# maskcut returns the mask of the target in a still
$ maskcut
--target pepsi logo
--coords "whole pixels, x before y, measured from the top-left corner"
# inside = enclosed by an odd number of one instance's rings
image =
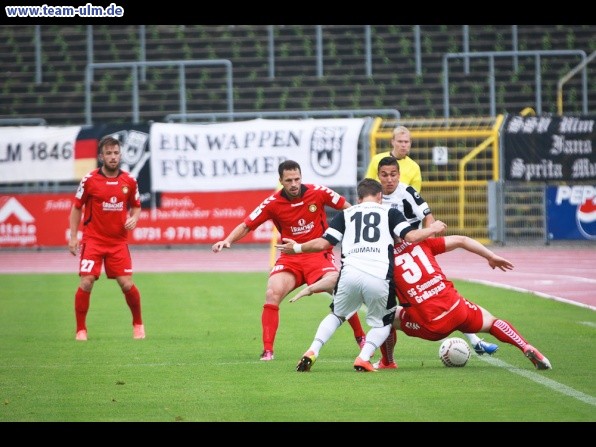
[[[596,197],[585,200],[582,204],[578,206],[576,214],[577,227],[581,234],[587,239],[596,240]]]

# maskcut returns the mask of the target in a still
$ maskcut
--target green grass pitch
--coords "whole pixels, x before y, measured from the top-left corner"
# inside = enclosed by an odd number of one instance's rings
[[[596,314],[590,309],[549,300],[534,295],[460,281],[455,282],[460,293],[509,322],[550,359],[554,369],[538,372],[519,350],[484,333],[486,339],[501,345],[494,357],[473,355],[465,368],[444,368],[438,357],[439,343],[410,338],[399,332],[396,358],[400,369],[358,374],[351,366],[358,350],[348,323],[341,327],[325,347],[310,373],[297,373],[294,367],[311,342],[319,322],[329,312],[330,297],[325,294],[313,295],[291,304],[287,298],[281,306],[274,362],[260,362],[259,357],[262,348],[260,323],[267,273],[138,273],[133,277],[140,291],[147,339],[132,340],[131,315],[116,282],[103,277],[95,284],[88,319],[89,341],[75,342],[74,295],[79,280],[75,274],[0,275],[0,422],[351,422],[485,421],[490,422],[596,422],[596,356],[591,351],[595,340]]]

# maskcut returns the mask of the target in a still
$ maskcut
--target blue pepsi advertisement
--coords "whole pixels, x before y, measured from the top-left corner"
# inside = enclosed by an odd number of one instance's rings
[[[554,240],[564,239],[583,240],[596,240],[596,185],[576,185],[574,186],[548,186],[546,190],[546,209],[547,231],[549,239]]]

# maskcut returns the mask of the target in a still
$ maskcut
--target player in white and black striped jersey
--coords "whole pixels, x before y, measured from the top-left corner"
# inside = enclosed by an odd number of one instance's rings
[[[382,158],[379,162],[378,169],[379,180],[382,186],[383,195],[382,198],[382,203],[397,209],[403,213],[410,225],[416,228],[427,227],[435,220],[428,204],[413,186],[400,182],[400,176],[399,165],[396,158],[391,156]]]

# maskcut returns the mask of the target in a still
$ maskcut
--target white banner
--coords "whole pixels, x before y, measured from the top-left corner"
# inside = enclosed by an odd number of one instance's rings
[[[75,179],[75,142],[82,126],[53,127],[39,126],[9,126],[0,128],[0,183],[7,183],[38,181],[70,181]]]
[[[152,191],[177,192],[275,189],[279,176],[277,170],[279,164],[288,158],[296,161],[301,165],[303,182],[321,184],[330,187],[354,187],[357,183],[357,152],[359,136],[365,119],[337,119],[273,120],[257,119],[239,122],[203,124],[153,123],[150,132]]]

